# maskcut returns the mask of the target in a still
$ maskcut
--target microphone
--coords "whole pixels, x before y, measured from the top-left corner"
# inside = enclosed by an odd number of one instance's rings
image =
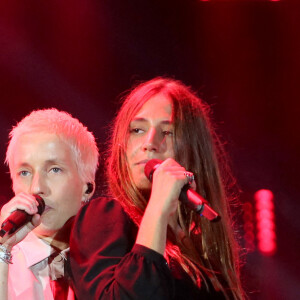
[[[211,221],[217,221],[221,218],[220,217],[217,212],[216,212],[209,206],[207,201],[200,195],[190,188],[189,184],[185,184],[187,185],[184,185],[179,196],[179,200],[183,203],[185,204],[191,209],[197,213]],[[157,159],[152,159],[147,162],[144,169],[144,172],[147,178],[152,182],[153,174],[154,172],[162,162],[161,160]]]
[[[31,220],[33,216],[29,214],[23,210],[19,209],[16,209],[18,210],[12,212],[8,218],[2,223],[0,233],[0,237],[2,237],[7,234],[11,234],[13,233]],[[34,195],[38,203],[37,209],[39,209],[37,213],[41,215],[44,211],[45,207],[45,203],[43,199],[39,196],[38,195]]]

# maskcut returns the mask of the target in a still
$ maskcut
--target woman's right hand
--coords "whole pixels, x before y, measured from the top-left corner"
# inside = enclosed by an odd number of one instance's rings
[[[26,224],[14,233],[10,235],[6,235],[2,238],[0,238],[0,243],[3,244],[9,251],[15,245],[25,238],[27,234],[40,224],[40,216],[41,215],[37,214],[38,208],[37,210],[38,203],[36,199],[33,195],[22,192],[16,195],[8,202],[2,207],[1,211],[0,220],[0,225],[7,219],[12,212],[18,209],[23,210],[29,214],[33,216],[32,220]]]
[[[190,182],[185,174],[186,170],[173,159],[172,158],[168,158],[159,165],[155,171],[153,175],[153,179],[151,195],[149,201],[148,206],[157,208],[155,210],[165,218],[169,221],[169,218],[173,216],[177,210],[179,196],[183,186]]]
[[[178,200],[181,190],[185,184],[189,183],[189,180],[185,174],[186,171],[184,167],[180,166],[174,159],[168,158],[159,165],[153,174],[151,195],[142,220],[137,237],[136,243],[143,245],[156,251],[163,255],[165,250],[166,242],[167,228],[168,224],[177,224],[177,214]]]

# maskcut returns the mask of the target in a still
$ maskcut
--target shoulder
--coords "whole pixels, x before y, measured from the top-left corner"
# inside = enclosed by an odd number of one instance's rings
[[[76,217],[74,223],[74,231],[78,231],[85,232],[89,231],[100,232],[111,230],[114,229],[115,231],[117,226],[120,229],[128,230],[130,228],[135,227],[133,223],[129,217],[126,213],[122,206],[117,200],[107,197],[101,197],[93,199],[82,207]]]
[[[92,216],[96,217],[94,216],[101,214],[105,215],[108,214],[110,215],[115,214],[122,215],[126,215],[126,214],[123,208],[120,203],[116,200],[112,198],[106,197],[99,197],[101,198],[97,198],[93,199],[84,205],[80,210],[78,216],[82,218],[88,216],[88,217]]]
[[[105,197],[95,198],[83,206],[76,217],[74,222],[70,240],[70,246],[71,252],[78,248],[82,251],[84,247],[92,249],[103,249],[109,245],[126,245],[126,251],[133,246],[138,228],[136,226],[125,212],[122,206],[117,200]],[[92,250],[85,249],[86,253]]]

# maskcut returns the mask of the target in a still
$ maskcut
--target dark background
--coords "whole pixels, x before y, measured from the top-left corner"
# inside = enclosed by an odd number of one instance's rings
[[[104,150],[104,142],[107,136],[107,129],[118,107],[118,96],[139,80],[147,80],[159,75],[171,76],[193,87],[203,99],[212,106],[214,120],[223,139],[227,141],[226,148],[231,158],[233,171],[240,185],[242,202],[252,201],[255,191],[264,188],[272,190],[275,198],[277,252],[272,256],[265,257],[256,250],[250,252],[244,257],[243,280],[251,299],[300,299],[299,284],[299,234],[300,224],[298,194],[299,148],[300,25],[300,5],[292,1],[269,2],[265,1],[218,1],[162,0],[98,1],[94,0],[76,1],[27,1],[0,2],[0,140],[0,160],[4,161],[8,134],[11,127],[33,109],[53,107],[67,111],[82,121],[97,136],[100,148]],[[8,168],[2,163],[0,173],[0,199],[2,204],[12,196]],[[101,190],[101,182],[98,182],[98,195]]]

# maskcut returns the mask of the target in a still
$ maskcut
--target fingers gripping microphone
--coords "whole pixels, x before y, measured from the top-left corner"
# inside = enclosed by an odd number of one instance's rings
[[[12,212],[9,217],[5,220],[4,221],[1,226],[0,235],[2,237],[7,234],[11,234],[23,226],[31,220],[33,216],[29,214],[23,210],[17,209],[17,210]],[[43,199],[39,196],[38,195],[34,195],[38,203],[38,211],[37,213],[41,215],[44,211],[45,207],[45,203]]]
[[[207,201],[201,196],[192,189],[190,188],[189,184],[186,184],[182,189],[179,198],[180,201],[185,204],[191,209],[202,216],[206,217],[208,220],[212,221],[216,221],[220,219],[220,216],[209,206]],[[153,174],[156,169],[162,162],[161,160],[157,159],[153,159],[149,161],[148,161],[145,166],[144,172],[147,178],[152,182],[152,180]]]

